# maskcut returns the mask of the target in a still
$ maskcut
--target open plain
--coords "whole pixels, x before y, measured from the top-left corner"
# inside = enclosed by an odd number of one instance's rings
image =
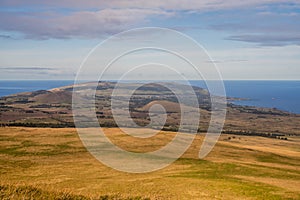
[[[102,164],[97,160],[83,147],[75,128],[40,128],[6,127],[0,129],[0,199],[34,199],[38,198],[49,199],[300,199],[300,136],[291,136],[286,140],[255,136],[246,136],[222,134],[213,151],[204,159],[198,159],[198,154],[203,138],[202,134],[197,135],[193,143],[185,154],[171,165],[156,172],[141,174],[131,174],[117,171]],[[161,147],[171,140],[176,133],[163,131],[149,139],[138,139],[127,135],[117,128],[104,128],[104,132],[112,142],[124,149],[136,152],[149,152]],[[147,132],[146,128],[143,132]]]

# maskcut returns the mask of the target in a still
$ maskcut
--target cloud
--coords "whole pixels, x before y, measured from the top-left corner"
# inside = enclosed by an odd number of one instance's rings
[[[144,1],[138,0],[90,0],[86,1],[82,0],[53,0],[49,1],[31,0],[0,0],[0,31],[13,32],[21,33],[26,38],[35,39],[64,38],[98,38],[104,35],[110,35],[130,28],[139,27],[140,25],[147,26],[147,22],[156,21],[160,21],[172,16],[183,15],[187,14],[191,15],[203,12],[220,11],[234,9],[247,9],[257,7],[263,7],[270,4],[289,5],[289,8],[293,6],[300,6],[299,0],[252,0],[248,1],[240,0],[179,0],[167,0],[163,1],[159,0]],[[262,12],[261,16],[265,16],[268,12]],[[221,23],[225,23],[223,19],[220,19]],[[290,14],[295,17],[295,12]],[[179,29],[181,28],[174,25]]]
[[[263,46],[277,46],[296,45],[300,45],[300,15],[298,10],[292,9],[282,9],[282,4],[278,5],[274,5],[264,6],[263,8],[249,9],[245,12],[241,13],[242,12],[228,13],[224,14],[218,19],[216,20],[215,24],[209,26],[209,29],[226,32],[230,35],[224,39],[229,40],[240,41],[257,44]],[[220,21],[222,17],[226,23]]]
[[[53,0],[49,1],[31,0],[1,0],[0,5],[1,7],[8,6],[15,8],[19,6],[43,8],[53,9],[59,7],[59,8],[78,9],[102,9],[106,8],[123,9],[133,8],[146,9],[153,9],[176,10],[217,10],[224,9],[239,8],[243,7],[248,8],[251,6],[263,5],[273,3],[292,3],[299,4],[299,0],[252,0],[248,1],[240,0],[200,0],[202,1],[194,0],[163,0],[165,1],[157,0],[146,1],[136,0],[108,0],[90,0],[86,1],[82,0]]]
[[[17,67],[13,66],[11,67],[0,67],[1,70],[12,70],[14,71],[21,70],[25,71],[23,70],[31,70],[29,71],[33,70],[39,70],[37,71],[46,70],[48,71],[49,70],[54,70],[56,69],[45,67]]]
[[[11,76],[12,74],[14,78],[15,77],[18,76],[22,79],[29,77],[32,78],[39,78],[37,79],[43,78],[44,74],[47,78],[52,77],[55,79],[60,78],[64,79],[65,78],[74,78],[75,74],[75,70],[70,70],[69,68],[47,67],[24,66],[9,66],[5,67],[3,65],[0,69],[2,73],[1,75],[8,75],[6,76],[1,78],[6,78]]]
[[[210,27],[215,30],[228,32],[233,35],[223,38],[227,40],[239,41],[257,44],[263,46],[277,46],[296,45],[300,45],[300,17],[295,15],[294,15],[293,19],[289,21],[287,19],[281,18],[281,20],[274,20],[264,18],[264,20],[259,18],[246,22],[242,20],[242,22],[233,24],[222,24]],[[253,22],[258,21],[257,24]]]
[[[4,39],[16,39],[8,35],[0,35],[0,40],[1,38]]]
[[[159,10],[124,9],[104,9],[99,11],[85,11],[73,12],[70,14],[63,14],[55,12],[32,13],[28,14],[2,13],[0,15],[0,29],[8,31],[14,31],[23,33],[28,38],[42,39],[55,38],[69,38],[74,36],[87,37],[98,37],[107,34],[112,34],[126,29],[145,20],[147,16],[151,15],[166,16],[171,16],[173,12],[170,12]]]
[[[287,35],[282,35],[278,34],[274,35],[267,34],[263,35],[239,35],[231,36],[226,39],[230,40],[241,41],[246,42],[257,43],[263,46],[277,46],[296,45],[300,45],[300,37],[299,32],[298,34],[292,35],[293,34]]]
[[[214,64],[223,63],[237,63],[246,62],[249,60],[241,59],[231,59],[229,60],[209,60],[205,62],[210,63],[216,63]]]

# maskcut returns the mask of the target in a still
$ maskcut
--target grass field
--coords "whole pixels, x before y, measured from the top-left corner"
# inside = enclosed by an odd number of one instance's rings
[[[80,140],[75,129],[33,128],[0,128],[0,199],[118,199],[300,199],[300,137],[288,137],[288,141],[261,137],[223,135],[212,152],[203,161],[197,158],[203,136],[199,135],[186,153],[179,159],[168,167],[155,172],[142,174],[131,174],[117,171],[103,165],[87,152]],[[135,139],[126,135],[116,128],[108,128],[104,131],[112,141],[124,149],[142,152],[154,150],[171,140],[175,134],[171,132],[163,132],[150,140],[140,139]]]

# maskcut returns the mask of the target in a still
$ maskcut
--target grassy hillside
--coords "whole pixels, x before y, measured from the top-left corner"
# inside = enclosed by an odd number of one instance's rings
[[[116,83],[110,82],[93,83],[85,83],[73,86],[67,86],[46,91],[44,90],[22,93],[0,98],[0,126],[42,127],[63,128],[74,127],[74,123],[72,107],[72,92],[73,88],[85,98],[86,92],[90,91],[97,88],[95,98],[96,105],[95,110],[99,122],[102,127],[118,127],[112,114],[111,103],[112,93]],[[229,103],[227,109],[226,118],[224,126],[224,133],[240,135],[259,135],[267,137],[286,137],[292,135],[300,135],[300,115],[274,109],[270,108],[263,108],[244,106],[240,106]],[[152,83],[138,88],[130,98],[130,115],[134,122],[142,126],[150,124],[148,112],[153,105],[157,104],[163,106],[167,113],[166,122],[164,125],[164,130],[177,131],[179,126],[181,117],[181,106],[186,108],[191,106],[185,101],[186,105],[180,105],[176,96],[172,91],[159,84]],[[207,90],[197,87],[193,87],[198,100],[201,115],[200,122],[199,132],[206,132],[211,118],[211,107],[210,96]],[[137,86],[133,83],[123,83],[121,91],[125,94],[130,94],[129,89]],[[185,91],[187,86],[173,83],[169,83],[172,87],[176,87],[179,91]],[[125,97],[120,94],[118,97],[120,104],[128,105],[123,101]],[[127,122],[120,125],[125,127],[130,127]],[[126,113],[122,113],[123,116],[126,117]],[[232,100],[236,98],[230,98],[227,100]],[[153,125],[152,128],[158,128]]]
[[[216,199],[300,199],[300,137],[290,136],[287,141],[261,137],[245,136],[223,135],[212,152],[203,160],[196,159],[203,137],[198,135],[193,144],[183,156],[167,168],[152,173],[140,174],[130,174],[116,171],[101,164],[86,151],[78,137],[75,129],[31,128],[0,128],[0,198],[21,199],[90,199]],[[116,128],[109,128],[104,131],[112,141],[124,149],[141,152],[154,150],[165,144],[175,135],[171,132],[163,132],[149,140],[132,138],[126,135]]]

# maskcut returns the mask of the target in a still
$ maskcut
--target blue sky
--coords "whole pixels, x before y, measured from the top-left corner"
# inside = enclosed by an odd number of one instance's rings
[[[95,0],[86,1],[72,0],[54,0],[50,1],[30,0],[25,1],[19,0],[1,0],[0,5],[0,79],[73,79],[82,61],[91,49],[109,36],[132,28],[149,27],[153,26],[174,29],[188,35],[204,46],[213,60],[217,64],[224,79],[293,79],[299,80],[300,74],[300,2],[296,0],[251,0],[247,1],[235,0],[205,0],[199,1],[193,0],[168,0],[164,1],[156,0],[147,1],[129,0],[120,1],[114,0],[109,1]]]

